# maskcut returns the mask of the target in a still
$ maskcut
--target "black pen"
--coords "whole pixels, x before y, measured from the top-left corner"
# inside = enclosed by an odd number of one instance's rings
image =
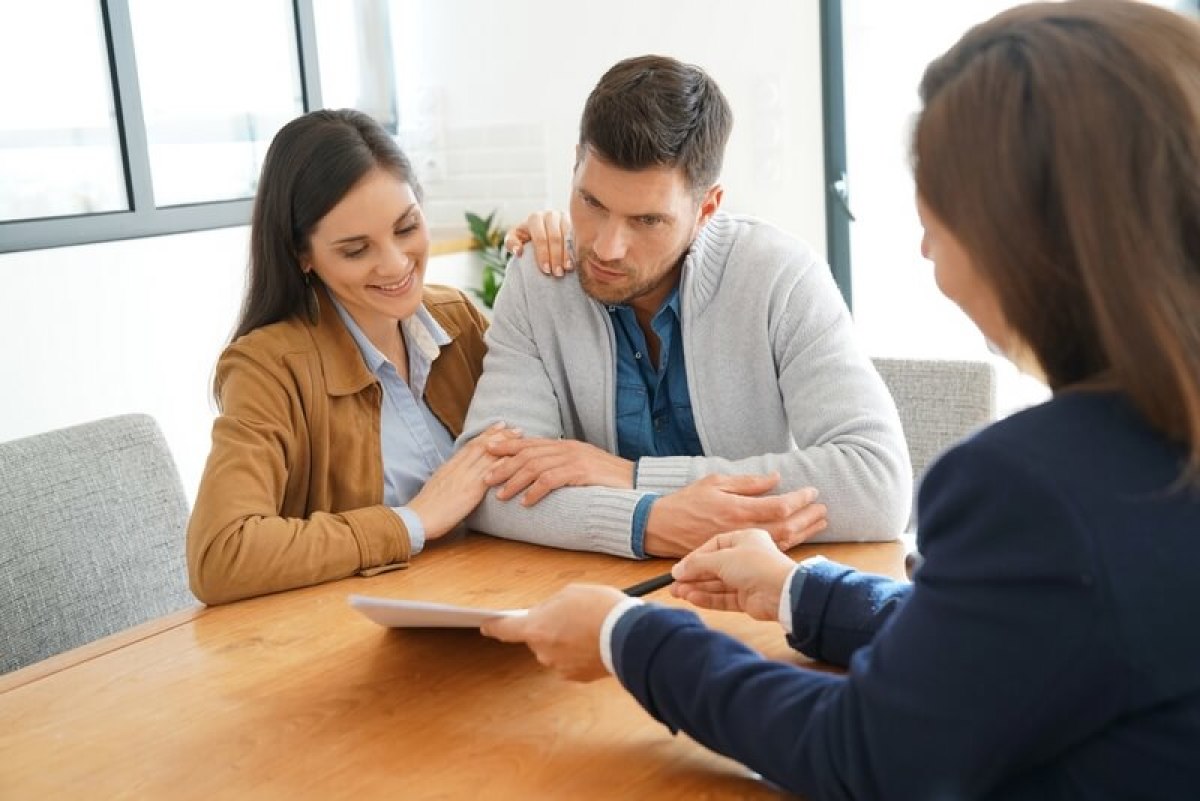
[[[622,590],[623,593],[632,597],[639,597],[670,585],[674,580],[673,575],[669,572],[633,585]]]

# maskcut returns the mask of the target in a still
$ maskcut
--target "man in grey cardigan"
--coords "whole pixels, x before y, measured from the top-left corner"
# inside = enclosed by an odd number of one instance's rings
[[[465,442],[498,420],[523,429],[524,437],[499,446],[506,457],[488,478],[494,487],[469,520],[470,527],[496,535],[560,547],[635,557],[684,555],[720,531],[751,526],[765,528],[784,550],[803,540],[893,539],[903,528],[911,499],[911,469],[896,409],[881,379],[855,342],[851,319],[825,264],[801,242],[764,223],[719,212],[723,191],[717,181],[733,115],[718,87],[704,71],[665,57],[647,56],[621,61],[605,74],[584,105],[570,204],[576,270],[557,281],[540,275],[533,248],[511,262],[495,305],[484,369],[460,439]]]

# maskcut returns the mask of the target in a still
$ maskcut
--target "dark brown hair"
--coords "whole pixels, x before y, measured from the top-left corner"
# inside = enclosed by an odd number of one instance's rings
[[[719,177],[726,145],[732,126],[732,112],[717,83],[701,69],[664,56],[647,55],[622,60],[607,71],[587,98],[580,125],[579,145],[595,151],[602,160],[624,170],[639,170],[654,166],[681,167],[689,186],[697,196],[702,195]]]
[[[258,328],[303,313],[305,288],[300,259],[308,251],[311,233],[319,222],[372,168],[384,168],[411,186],[419,199],[422,193],[407,157],[384,128],[366,114],[352,109],[312,111],[287,123],[276,134],[265,156],[254,204],[251,227],[248,286],[232,341]]]
[[[918,195],[968,249],[975,265],[997,294],[1006,320],[1038,359],[1052,389],[1101,380],[1123,391],[1155,428],[1189,446],[1188,478],[1200,482],[1200,24],[1152,5],[1124,0],[1021,5],[974,28],[926,70],[921,86],[922,110],[914,132],[913,155]]]

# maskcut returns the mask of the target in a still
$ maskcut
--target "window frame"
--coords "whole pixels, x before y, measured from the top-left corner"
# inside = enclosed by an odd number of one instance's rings
[[[826,237],[827,262],[849,310],[853,312],[850,223],[854,220],[850,207],[848,176],[844,78],[843,8],[841,0],[821,0],[819,11],[823,118]]]
[[[99,0],[111,81],[122,168],[130,209],[0,222],[0,253],[24,251],[164,235],[250,224],[253,198],[204,202],[159,208],[155,205],[148,145],[137,70],[128,0]],[[291,0],[304,113],[322,106],[312,0]]]

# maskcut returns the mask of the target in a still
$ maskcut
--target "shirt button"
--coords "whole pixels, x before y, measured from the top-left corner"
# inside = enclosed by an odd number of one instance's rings
[[[642,354],[639,352],[635,351],[634,355],[635,359],[641,360],[640,359],[642,358]]]

